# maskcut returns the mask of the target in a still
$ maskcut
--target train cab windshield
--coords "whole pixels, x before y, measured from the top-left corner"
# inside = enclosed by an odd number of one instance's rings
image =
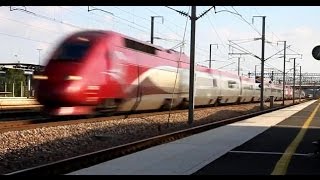
[[[68,40],[62,43],[62,44],[57,50],[52,59],[54,60],[69,61],[80,61],[86,54],[89,50],[92,45],[92,40],[90,40],[87,38],[82,37],[78,37],[71,40]]]

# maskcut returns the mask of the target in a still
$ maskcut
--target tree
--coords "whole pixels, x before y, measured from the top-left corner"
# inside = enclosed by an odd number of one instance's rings
[[[7,69],[6,72],[5,80],[7,84],[7,91],[9,92],[13,92],[13,82],[14,84],[15,89],[14,91],[14,95],[17,97],[19,97],[21,93],[21,81],[23,86],[25,86],[26,82],[26,78],[24,74],[24,71],[19,69]]]

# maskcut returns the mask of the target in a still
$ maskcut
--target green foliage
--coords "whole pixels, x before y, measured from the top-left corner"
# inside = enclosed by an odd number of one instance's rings
[[[10,84],[15,83],[20,83],[22,81],[25,85],[26,79],[26,78],[24,74],[24,71],[19,69],[7,69],[6,74],[6,82]]]
[[[1,78],[0,89],[1,92],[4,92],[4,86],[6,82],[7,90],[5,91],[9,92],[13,92],[13,82],[14,84],[14,96],[16,97],[20,97],[21,95],[21,86],[24,86],[23,91],[25,91],[26,81],[26,76],[24,75],[24,71],[19,69],[6,69],[6,72],[5,76]],[[11,95],[7,95],[7,97],[13,96],[13,94],[9,94]],[[22,85],[21,83],[22,81]]]

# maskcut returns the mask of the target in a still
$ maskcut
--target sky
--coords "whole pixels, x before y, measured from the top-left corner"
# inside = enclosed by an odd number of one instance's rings
[[[191,14],[191,6],[79,6],[0,6],[0,63],[15,63],[19,62],[45,65],[50,55],[59,42],[72,33],[83,30],[94,29],[115,31],[143,41],[150,41],[151,16],[162,16],[155,18],[154,29],[154,36],[158,38],[154,40],[154,44],[168,49],[173,48],[190,56],[190,38],[191,26],[190,19],[173,10],[177,10]],[[195,60],[197,64],[208,66],[210,43],[212,48],[212,68],[228,71],[237,71],[238,63],[240,57],[240,74],[246,75],[250,72],[254,73],[255,69],[260,73],[260,68],[262,25],[262,18],[252,16],[265,16],[265,33],[266,37],[265,52],[265,71],[283,71],[283,53],[274,54],[284,49],[283,41],[287,41],[287,54],[286,71],[293,71],[293,58],[296,58],[296,67],[301,66],[302,72],[319,73],[320,69],[320,61],[315,60],[311,54],[313,47],[320,44],[320,24],[318,20],[320,16],[320,7],[314,6],[217,6],[196,21],[196,49]],[[210,6],[196,6],[197,17],[210,8]]]

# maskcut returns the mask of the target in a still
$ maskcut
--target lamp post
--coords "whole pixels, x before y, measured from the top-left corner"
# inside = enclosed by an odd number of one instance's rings
[[[213,45],[216,45],[218,49],[218,44],[210,44],[210,48],[209,57],[209,67],[211,70],[211,61],[212,63],[211,56],[211,48],[212,50],[211,46]]]
[[[313,84],[313,98],[311,99],[315,99],[315,95],[316,95],[315,91],[316,87],[315,89],[316,81],[314,81]]]
[[[280,41],[278,42],[283,42],[284,44],[284,54],[283,59],[284,57],[283,68],[283,85],[282,100],[282,104],[284,107],[285,103],[284,100],[285,102],[285,73],[286,75],[285,71],[286,53],[286,47],[287,49],[286,45],[286,41]]]
[[[154,18],[162,18],[162,24],[164,20],[163,17],[164,16],[151,16],[151,41],[150,39],[151,44],[153,44],[154,36]]]
[[[295,79],[296,71],[295,73],[296,69],[296,58],[289,58],[294,60],[293,71],[293,104],[295,104],[295,88],[296,90],[295,85]],[[300,59],[302,59],[302,54],[297,54],[301,56]]]
[[[296,58],[292,58],[294,59],[294,65],[293,69],[294,67],[293,72],[293,104],[295,104],[295,69],[296,71],[295,67],[296,63],[295,65],[296,61],[295,62]]]
[[[40,69],[40,53],[42,49],[38,48],[37,51],[38,49],[38,53],[39,57],[38,55],[39,59],[38,58],[39,61],[39,65],[38,63]]]
[[[264,110],[264,66],[265,56],[264,58],[265,52],[265,22],[266,16],[253,16],[253,18],[256,17],[261,17],[262,19],[262,38],[261,36],[262,43],[261,60],[261,81],[260,98],[260,110]]]
[[[299,80],[299,102],[301,102],[301,82],[302,84],[301,79],[302,75],[301,74],[301,66],[299,66],[299,75],[300,73]]]
[[[257,71],[257,66],[258,66],[260,65],[255,65],[255,69],[254,73],[255,79],[256,81]]]

